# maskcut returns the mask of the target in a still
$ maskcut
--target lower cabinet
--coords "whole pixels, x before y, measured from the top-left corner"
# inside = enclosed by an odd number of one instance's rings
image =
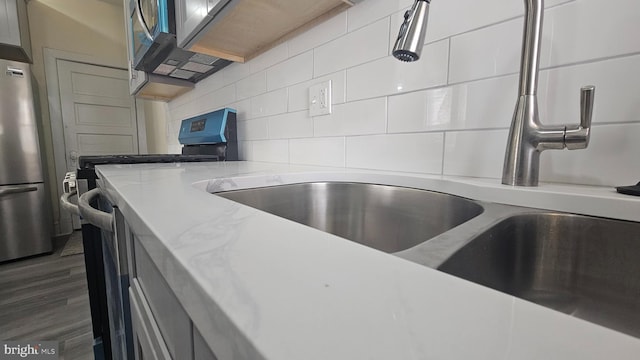
[[[128,230],[127,239],[127,246],[129,265],[130,286],[129,290],[133,338],[135,353],[135,360],[218,360],[197,329],[149,255],[132,232]]]
[[[193,359],[193,341],[191,320],[175,295],[149,255],[138,241],[134,241],[136,279],[141,291],[141,295],[145,297],[157,325],[172,358],[177,359]]]
[[[132,319],[132,324],[134,335],[134,343],[136,360],[150,359],[155,360],[170,360],[172,359],[148,304],[141,293],[139,283],[135,279],[130,288],[130,299]]]

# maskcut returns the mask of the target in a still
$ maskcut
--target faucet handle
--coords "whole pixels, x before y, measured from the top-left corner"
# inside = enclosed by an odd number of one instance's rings
[[[587,148],[590,138],[590,131],[592,120],[595,91],[595,86],[591,85],[581,87],[580,106],[580,125],[566,128],[565,133],[565,147],[570,150],[583,149]]]
[[[580,101],[581,113],[580,126],[583,128],[590,128],[591,126],[593,110],[595,91],[595,86],[591,85],[581,87],[581,97]]]

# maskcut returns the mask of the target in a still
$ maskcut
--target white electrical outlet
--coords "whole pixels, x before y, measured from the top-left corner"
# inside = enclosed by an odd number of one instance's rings
[[[322,115],[331,114],[332,110],[331,87],[331,80],[324,82],[314,85],[309,88],[309,116],[317,116]]]

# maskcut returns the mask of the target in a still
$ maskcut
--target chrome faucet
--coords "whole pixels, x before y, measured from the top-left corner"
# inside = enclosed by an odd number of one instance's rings
[[[523,37],[519,85],[519,95],[512,121],[504,161],[502,183],[506,185],[527,186],[537,186],[539,177],[539,160],[541,152],[548,149],[585,149],[589,142],[595,90],[594,86],[582,86],[580,104],[581,116],[579,125],[547,126],[540,123],[538,112],[537,95],[537,86],[544,7],[544,0],[525,0],[525,19]],[[401,27],[393,52],[394,56],[403,61],[414,61],[419,58],[426,27],[430,0],[416,0],[412,8],[405,13],[405,20]]]

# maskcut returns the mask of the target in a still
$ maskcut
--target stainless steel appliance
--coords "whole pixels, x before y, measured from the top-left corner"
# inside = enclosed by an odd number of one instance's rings
[[[45,188],[32,84],[29,64],[5,60],[0,60],[0,141],[0,262],[48,252],[52,252],[48,198]]]
[[[186,80],[195,83],[230,64],[232,62],[216,57],[185,50],[177,46],[176,33],[175,6],[173,0],[130,0],[128,4],[129,10],[129,21],[133,62],[135,69],[171,79],[177,79]],[[219,8],[226,6],[229,0],[219,1]]]
[[[129,297],[129,253],[126,246],[127,231],[124,219],[118,208],[112,205],[97,186],[98,177],[95,171],[95,165],[119,164],[162,163],[219,161],[218,155],[189,155],[169,154],[167,155],[126,155],[80,156],[76,176],[76,184],[80,197],[78,201],[79,206],[71,203],[68,198],[76,194],[72,192],[62,195],[61,202],[64,208],[74,213],[83,215],[82,234],[94,339],[94,358],[108,360],[113,359],[122,360],[135,358]]]

